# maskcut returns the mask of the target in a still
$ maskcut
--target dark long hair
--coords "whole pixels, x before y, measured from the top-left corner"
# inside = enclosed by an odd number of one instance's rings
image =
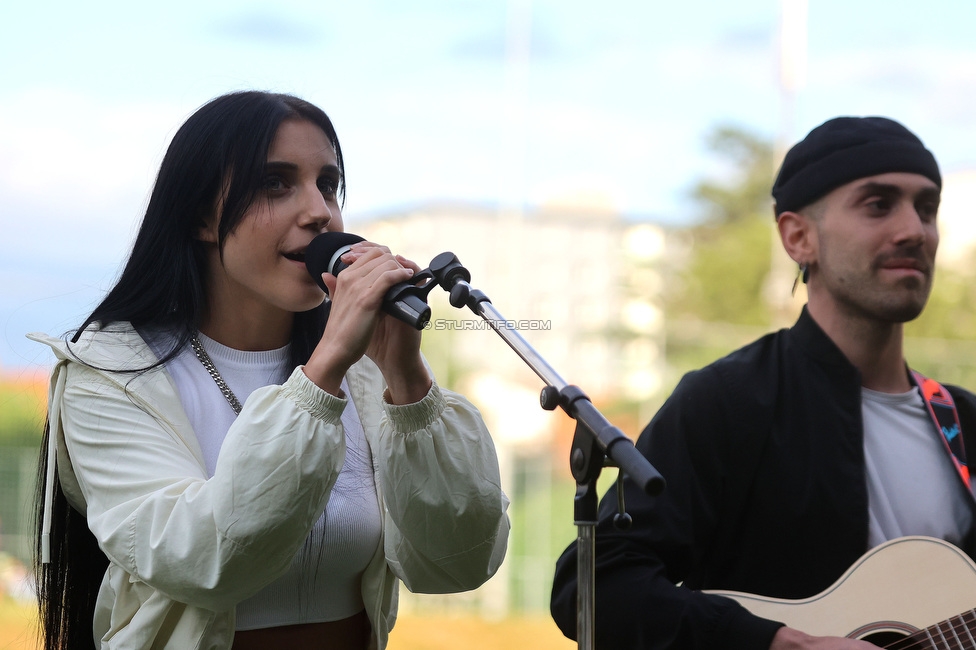
[[[204,246],[195,236],[209,219],[218,218],[218,246],[220,251],[253,202],[259,199],[268,152],[281,123],[287,119],[301,119],[318,125],[333,145],[340,173],[339,197],[345,196],[345,176],[341,150],[332,122],[321,109],[294,96],[250,91],[222,95],[198,109],[175,134],[163,159],[140,229],[119,279],[71,338],[74,343],[88,326],[103,328],[116,322],[128,322],[137,329],[163,329],[173,334],[174,346],[153,365],[160,365],[182,351],[198,328],[206,305],[206,259]],[[52,509],[51,563],[41,564],[38,534],[35,576],[45,649],[93,648],[92,620],[97,592],[108,562],[89,530],[85,516],[70,507],[57,481]],[[291,360],[295,366],[308,360],[324,329],[328,308],[324,305],[295,315],[291,344]],[[36,518],[39,533],[45,507],[43,490],[51,423],[46,424],[39,466]]]

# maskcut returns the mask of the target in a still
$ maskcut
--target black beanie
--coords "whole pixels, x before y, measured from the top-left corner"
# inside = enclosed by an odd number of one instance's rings
[[[786,211],[797,211],[809,205],[838,187],[860,178],[891,172],[907,172],[920,174],[930,179],[941,188],[941,177],[937,162],[918,137],[898,122],[884,117],[839,117],[830,120],[812,130],[804,139],[792,147],[785,157],[772,189],[776,217]]]

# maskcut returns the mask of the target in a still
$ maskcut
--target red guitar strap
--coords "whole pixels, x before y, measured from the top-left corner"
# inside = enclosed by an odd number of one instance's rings
[[[972,494],[970,477],[957,409],[949,392],[936,381],[925,377],[912,369],[911,374],[925,401],[927,409],[960,476],[970,494]]]

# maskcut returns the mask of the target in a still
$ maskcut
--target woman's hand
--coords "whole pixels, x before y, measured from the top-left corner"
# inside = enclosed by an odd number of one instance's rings
[[[329,319],[323,336],[304,369],[311,380],[330,393],[338,394],[340,383],[348,368],[365,354],[378,365],[390,389],[390,400],[397,405],[421,400],[430,388],[431,380],[420,354],[421,332],[410,326],[382,312],[383,299],[389,289],[396,284],[408,281],[421,269],[413,262],[392,254],[389,249],[369,242],[358,242],[341,259],[348,267],[337,276],[322,274],[332,300]]]

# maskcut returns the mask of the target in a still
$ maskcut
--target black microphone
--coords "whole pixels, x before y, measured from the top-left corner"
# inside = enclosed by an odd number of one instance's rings
[[[310,243],[305,252],[305,262],[307,270],[319,286],[328,293],[328,289],[321,277],[323,273],[329,273],[336,276],[347,267],[340,259],[356,242],[365,241],[362,237],[351,233],[339,232],[325,232],[315,237]],[[426,327],[430,319],[431,311],[423,296],[418,293],[418,287],[407,282],[397,284],[390,288],[384,298],[382,308],[384,312],[420,330]]]

